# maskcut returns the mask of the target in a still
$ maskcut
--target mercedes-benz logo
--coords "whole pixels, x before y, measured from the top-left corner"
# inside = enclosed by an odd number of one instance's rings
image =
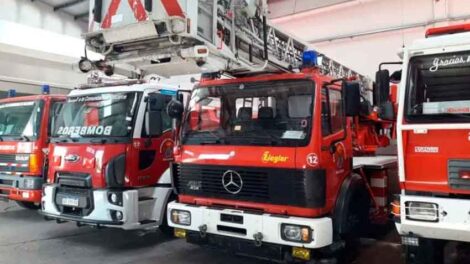
[[[239,173],[235,171],[231,170],[228,170],[223,174],[222,179],[222,184],[225,190],[230,193],[233,194],[238,194],[242,189],[243,185],[243,181]]]

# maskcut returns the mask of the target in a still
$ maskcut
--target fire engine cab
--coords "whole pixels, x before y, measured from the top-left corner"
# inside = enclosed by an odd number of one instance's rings
[[[152,229],[160,226],[166,228],[165,211],[167,202],[173,198],[170,175],[168,169],[173,147],[172,132],[172,121],[164,110],[176,92],[177,88],[156,83],[147,83],[135,80],[118,83],[114,82],[77,88],[70,93],[54,121],[49,152],[49,169],[47,181],[43,188],[42,212],[48,219],[55,219],[59,222],[74,221],[79,225],[118,227],[124,229]]]
[[[42,86],[42,95],[23,96],[15,97],[16,90],[9,90],[9,98],[0,100],[0,199],[16,201],[22,207],[29,209],[39,209],[41,197],[41,187],[45,180],[45,171],[47,167],[47,152],[51,130],[52,118],[56,112],[57,108],[64,100],[64,96],[58,95],[49,95],[49,85]]]
[[[470,155],[468,150],[470,146],[469,136],[470,100],[469,85],[470,77],[470,24],[453,26],[428,29],[425,39],[418,40],[404,50],[403,79],[400,90],[398,125],[399,168],[400,176],[401,194],[394,206],[396,225],[401,235],[408,263],[443,263],[443,248],[446,241],[455,241],[470,242]]]

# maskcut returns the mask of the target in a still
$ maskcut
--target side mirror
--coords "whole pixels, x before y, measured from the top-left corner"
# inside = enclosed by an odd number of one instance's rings
[[[389,101],[390,87],[390,74],[388,70],[378,70],[376,74],[376,85],[374,91],[374,104],[378,106],[380,106],[386,102]]]
[[[343,92],[345,99],[345,115],[350,117],[353,116],[357,116],[360,114],[361,108],[361,93],[360,84],[357,82],[344,82],[343,85]]]
[[[182,103],[178,100],[173,100],[168,104],[167,108],[167,112],[168,116],[174,119],[180,120],[182,117],[184,111],[184,107]]]

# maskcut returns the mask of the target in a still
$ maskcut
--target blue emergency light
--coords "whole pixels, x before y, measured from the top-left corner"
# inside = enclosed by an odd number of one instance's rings
[[[15,97],[16,95],[16,90],[14,89],[9,89],[7,93],[7,97]]]
[[[45,95],[50,94],[50,86],[47,84],[43,85],[41,87],[41,93]]]
[[[316,51],[312,50],[308,50],[303,52],[302,58],[303,66],[306,67],[313,67],[318,65],[318,55]]]
[[[176,96],[177,95],[177,91],[164,89],[161,89],[159,90],[160,94],[172,96]]]

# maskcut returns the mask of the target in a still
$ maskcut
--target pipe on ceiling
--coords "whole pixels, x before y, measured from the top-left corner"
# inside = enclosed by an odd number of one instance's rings
[[[437,23],[457,21],[462,21],[470,19],[470,16],[459,16],[457,17],[451,17],[440,19],[436,19],[429,21],[417,23],[413,23],[399,26],[390,27],[362,32],[350,34],[346,34],[323,38],[306,40],[309,43],[314,43],[329,42],[337,40],[352,38],[378,34],[390,32],[403,30],[421,27],[425,27]]]

